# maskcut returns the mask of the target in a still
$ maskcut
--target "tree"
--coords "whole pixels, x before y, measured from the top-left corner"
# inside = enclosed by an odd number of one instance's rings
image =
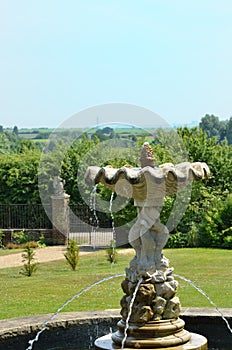
[[[67,262],[71,267],[74,272],[77,268],[77,267],[79,260],[79,248],[74,240],[71,240],[70,243],[69,248],[68,246],[67,251],[64,255],[67,261]]]
[[[229,145],[231,145],[232,143],[232,118],[231,116],[227,124],[226,129],[226,137]]]
[[[31,246],[29,242],[26,246],[22,255],[24,264],[23,267],[23,269],[19,272],[22,274],[29,277],[36,271],[38,264],[39,263],[34,262],[35,258],[35,254]]]
[[[3,127],[4,126],[0,125],[0,133],[3,133],[4,132]]]
[[[14,126],[13,130],[13,134],[18,135],[18,127],[16,126]]]
[[[206,114],[205,117],[202,118],[200,123],[199,126],[203,131],[206,131],[208,137],[212,137],[215,136],[219,137],[220,135],[220,122],[218,117],[213,115]]]
[[[201,223],[199,225],[199,234],[200,245],[205,247],[232,248],[232,218],[231,214],[232,210],[232,195],[230,194],[223,200],[219,197],[215,198],[207,212],[204,216]]]
[[[18,204],[33,203],[40,203],[40,198],[38,188],[38,169],[40,158],[40,152],[29,151],[21,154],[0,154],[0,193],[1,203],[14,203]]]
[[[114,130],[114,129],[109,127],[105,127],[102,129],[102,133],[105,134],[111,134]]]

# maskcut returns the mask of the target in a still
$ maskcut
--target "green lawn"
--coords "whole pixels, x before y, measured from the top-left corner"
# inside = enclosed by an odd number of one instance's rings
[[[0,249],[0,256],[10,255],[11,254],[15,254],[23,252],[23,249]]]
[[[31,277],[26,277],[19,274],[19,268],[10,268],[0,269],[0,291],[1,295],[0,318],[3,319],[31,315],[49,313],[53,313],[68,299],[85,287],[108,276],[120,273],[124,273],[125,268],[134,254],[119,254],[118,263],[111,267],[106,260],[104,251],[98,251],[87,255],[81,256],[77,272],[71,270],[65,261],[58,261],[40,264],[36,273]],[[170,259],[170,266],[174,266],[175,273],[190,279],[206,292],[217,305],[219,307],[227,308],[232,307],[231,302],[232,295],[231,290],[232,264],[231,251],[227,250],[211,249],[168,249],[164,251],[165,256]],[[123,294],[120,285],[122,276],[103,283],[93,288],[79,297],[67,306],[63,311],[76,311],[119,308],[120,299]],[[186,282],[179,280],[180,284],[178,293],[183,307],[212,307],[208,300]]]

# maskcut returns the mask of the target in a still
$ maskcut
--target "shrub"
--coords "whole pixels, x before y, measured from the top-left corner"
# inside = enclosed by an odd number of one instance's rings
[[[178,233],[170,234],[169,236],[168,243],[167,241],[166,248],[182,248],[187,246],[187,236],[186,234],[181,232],[176,232]]]
[[[23,248],[23,249],[27,248],[28,244],[31,248],[38,248],[38,243],[35,241],[29,241],[31,242],[27,242],[19,245],[19,248]]]
[[[23,230],[22,230],[18,232],[14,232],[13,235],[13,242],[16,244],[20,245],[28,242],[32,240],[33,240],[33,235],[25,232],[24,228]]]
[[[41,234],[41,235],[38,241],[36,242],[38,247],[41,248],[46,247],[45,238],[44,234]]]
[[[228,249],[232,249],[232,226],[227,229],[222,231],[223,237],[224,235],[223,239],[223,242],[222,247]]]
[[[199,234],[197,225],[193,222],[192,223],[191,228],[189,232],[187,232],[187,247],[198,247],[199,238]]]
[[[22,255],[24,264],[22,270],[19,272],[22,274],[29,277],[36,271],[38,264],[39,263],[34,262],[35,258],[34,256],[35,256],[34,252],[29,242],[25,247],[24,252]]]
[[[232,248],[232,228],[231,230],[232,224],[232,215],[231,217],[232,209],[232,196],[230,193],[225,200],[221,199],[211,203],[211,207],[203,218],[202,222],[199,226],[199,237],[200,245],[204,247]]]
[[[6,246],[6,249],[19,249],[20,247],[21,246],[15,243],[10,242],[10,244],[9,242]]]
[[[7,244],[6,249],[24,249],[28,246],[26,245],[30,245],[31,248],[37,248],[39,247],[38,242],[33,241],[29,241],[31,242],[28,242],[20,244],[13,243],[11,242]]]
[[[117,252],[115,240],[111,240],[110,245],[106,247],[106,252],[107,262],[108,260],[111,264],[115,264],[117,261]]]
[[[0,248],[3,248],[4,247],[3,242],[4,233],[0,230]]]
[[[67,262],[71,267],[74,272],[77,268],[77,267],[79,260],[79,248],[74,240],[71,240],[69,246],[68,248],[67,246],[67,251],[64,255],[67,261]]]

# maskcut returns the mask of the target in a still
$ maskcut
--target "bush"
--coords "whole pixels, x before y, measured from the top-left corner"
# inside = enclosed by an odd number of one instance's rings
[[[28,244],[32,247],[30,248],[37,248],[39,247],[38,242],[33,241],[29,241],[31,242],[28,242],[20,244],[12,243],[12,242],[7,244],[6,249],[24,249],[26,248]]]
[[[77,267],[79,260],[79,248],[74,240],[71,240],[70,243],[69,248],[68,246],[67,251],[64,255],[67,261],[67,262],[71,267],[74,272],[77,268]]]
[[[170,234],[169,236],[168,243],[167,241],[166,248],[182,248],[187,246],[187,236],[186,234],[181,232],[176,232],[178,233]]]
[[[45,238],[44,234],[41,234],[41,235],[38,241],[36,242],[38,247],[41,248],[46,247]]]
[[[230,193],[224,201],[223,198],[218,200],[213,203],[211,203],[211,207],[203,218],[202,222],[199,226],[199,241],[201,247],[206,247],[228,248],[232,249],[232,214],[231,216],[232,210],[232,196]]]
[[[198,247],[199,241],[199,237],[198,226],[194,223],[196,222],[192,222],[191,228],[190,230],[187,234],[187,247],[193,248],[194,247]]]
[[[232,227],[230,227],[227,229],[222,231],[223,237],[224,235],[222,247],[228,249],[232,249]]]
[[[108,261],[112,264],[115,264],[117,261],[117,253],[115,240],[111,240],[110,245],[106,247],[106,251],[107,261]]]
[[[24,252],[22,255],[24,264],[23,267],[23,269],[19,272],[22,274],[29,277],[36,271],[38,264],[39,263],[34,262],[35,258],[34,256],[35,254],[29,242],[25,247]]]
[[[3,248],[4,247],[3,242],[4,233],[0,230],[0,248]]]
[[[18,232],[14,232],[13,235],[13,242],[16,244],[20,245],[26,243],[30,242],[28,241],[33,241],[33,233],[29,232],[25,232],[24,228],[23,230],[22,230]]]

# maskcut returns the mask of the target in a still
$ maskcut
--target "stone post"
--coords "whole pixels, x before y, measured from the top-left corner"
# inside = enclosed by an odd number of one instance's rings
[[[53,234],[52,241],[54,245],[65,245],[69,238],[69,200],[70,196],[64,192],[63,187],[62,179],[58,177],[54,177],[54,195],[51,196],[52,206],[52,216],[53,230]]]

